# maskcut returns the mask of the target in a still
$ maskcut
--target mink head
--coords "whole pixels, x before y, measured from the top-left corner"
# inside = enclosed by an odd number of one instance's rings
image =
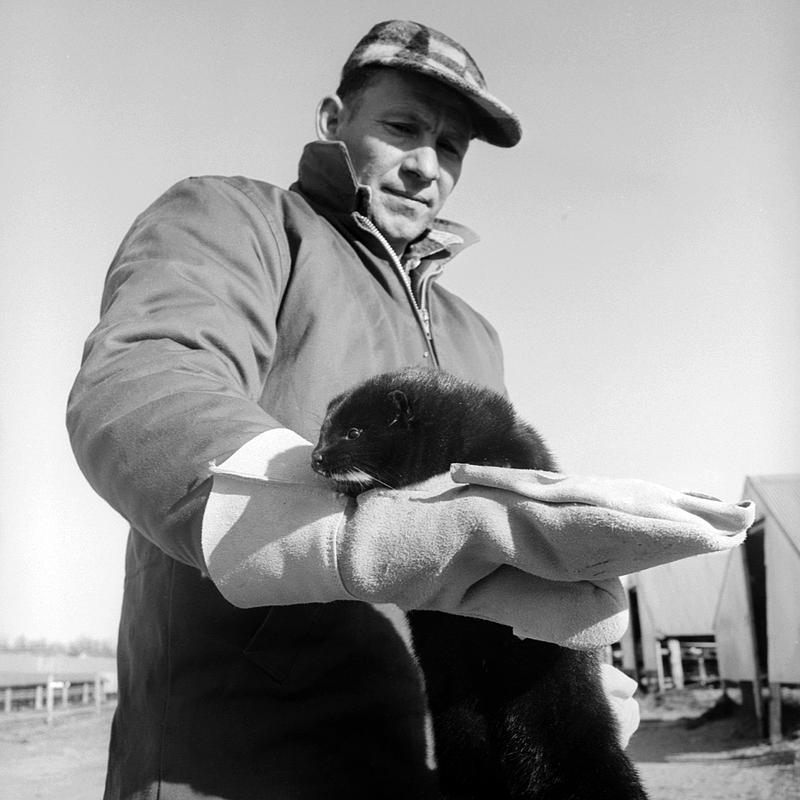
[[[399,488],[447,470],[450,462],[444,457],[437,460],[436,427],[426,413],[429,409],[431,393],[430,370],[408,369],[374,377],[334,398],[329,404],[317,444],[312,455],[312,467],[318,473],[333,480],[341,491],[351,494],[378,486]]]
[[[460,462],[509,467],[554,470],[556,464],[536,431],[518,418],[507,399],[492,390],[462,380],[440,370],[409,368],[374,377],[334,398],[329,405],[312,458],[313,469],[336,483],[339,490],[352,495],[371,487],[401,488],[448,471],[451,463]]]

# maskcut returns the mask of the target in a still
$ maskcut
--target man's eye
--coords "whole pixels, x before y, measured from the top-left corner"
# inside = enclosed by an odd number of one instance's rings
[[[349,440],[354,440],[359,438],[362,432],[362,430],[354,427],[347,430],[346,435],[345,433],[345,438]]]
[[[385,123],[388,128],[394,132],[399,134],[406,135],[413,133],[413,127],[409,124],[401,122],[388,121]]]
[[[448,154],[455,157],[460,158],[462,157],[462,153],[460,149],[454,142],[447,140],[443,140],[438,143],[440,149],[444,151]]]

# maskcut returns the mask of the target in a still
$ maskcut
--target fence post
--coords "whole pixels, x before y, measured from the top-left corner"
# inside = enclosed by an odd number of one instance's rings
[[[53,720],[54,694],[54,676],[50,673],[47,677],[46,690],[46,720],[47,724],[52,724]]]
[[[708,676],[706,667],[705,662],[705,651],[701,651],[701,654],[698,659],[699,679],[700,685],[704,687],[708,684]]]
[[[103,700],[103,679],[99,672],[95,677],[94,695],[96,712],[100,713]]]
[[[781,688],[780,683],[770,682],[769,685],[770,694],[769,717],[769,739],[771,744],[778,744],[782,739],[782,705]]]
[[[12,712],[13,694],[13,689],[10,687],[6,687],[4,691],[4,712]]]
[[[679,640],[670,637],[667,641],[672,678],[675,688],[680,689],[684,689],[684,676],[682,664],[681,646]]]
[[[654,645],[657,674],[658,689],[662,694],[665,690],[666,686],[664,670],[662,658],[663,654],[661,642],[658,638],[653,640]]]
[[[43,692],[44,688],[41,684],[35,685],[34,700],[34,709],[38,711],[42,709],[43,705]]]

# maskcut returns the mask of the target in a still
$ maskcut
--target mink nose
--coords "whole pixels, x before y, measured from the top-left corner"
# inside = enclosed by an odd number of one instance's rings
[[[324,465],[325,461],[325,457],[324,456],[320,449],[315,449],[312,453],[311,459],[312,463],[312,468],[316,471],[320,471]]]

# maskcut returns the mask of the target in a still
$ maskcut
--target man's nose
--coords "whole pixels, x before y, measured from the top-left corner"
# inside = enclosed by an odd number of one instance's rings
[[[404,162],[404,168],[413,173],[426,182],[432,182],[438,179],[439,175],[439,164],[436,150],[433,146],[427,145],[421,145],[407,153]]]

